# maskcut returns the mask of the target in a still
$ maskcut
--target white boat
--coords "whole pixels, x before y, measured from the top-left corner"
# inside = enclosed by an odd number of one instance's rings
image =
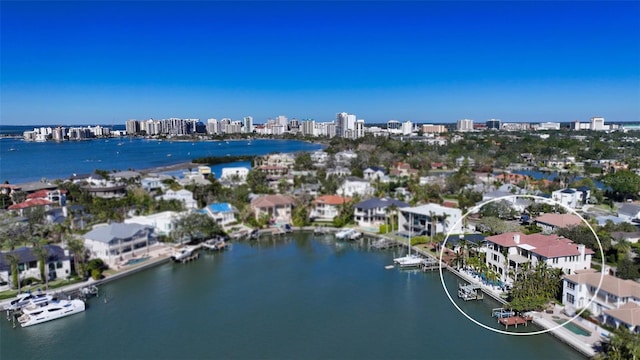
[[[71,300],[54,300],[50,301],[45,304],[30,304],[22,309],[23,313],[18,319],[18,321],[22,327],[30,326],[53,320],[81,312],[85,311],[85,305],[84,301],[77,299]]]
[[[29,292],[20,294],[18,294],[17,298],[13,300],[9,304],[4,307],[4,310],[16,311],[20,310],[28,305],[33,302],[37,304],[41,303],[45,303],[49,301],[53,300],[53,296],[45,293],[38,291],[34,293]]]
[[[356,234],[356,230],[352,229],[344,229],[335,233],[335,237],[338,239],[349,239],[355,232]]]
[[[355,231],[349,236],[349,239],[354,240],[358,239],[358,238],[362,237],[362,233]]]
[[[421,257],[416,255],[410,254],[407,255],[407,256],[396,258],[393,260],[395,264],[399,265],[401,268],[418,267],[424,263],[424,259]]]
[[[192,256],[195,249],[192,247],[182,247],[184,248],[175,251],[171,258],[174,261],[182,261]]]
[[[392,261],[397,264],[402,268],[412,268],[421,266],[425,261],[422,257],[415,255],[411,253],[412,246],[411,245],[411,232],[409,233],[408,250],[408,254],[403,257],[396,258]],[[409,223],[413,225],[413,222],[410,213],[410,219]]]

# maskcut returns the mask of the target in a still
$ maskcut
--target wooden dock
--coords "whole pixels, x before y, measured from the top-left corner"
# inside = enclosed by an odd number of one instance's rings
[[[523,325],[527,326],[529,322],[533,320],[533,318],[529,316],[511,316],[509,317],[503,317],[498,319],[498,322],[505,326],[505,329],[508,329],[509,326],[515,326],[516,329],[519,325]]]

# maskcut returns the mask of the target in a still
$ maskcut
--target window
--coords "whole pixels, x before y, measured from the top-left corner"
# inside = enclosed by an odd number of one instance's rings
[[[554,264],[558,264],[558,258],[553,258],[552,264],[553,263]]]
[[[570,294],[567,294],[567,302],[571,304],[574,304],[575,300],[575,299],[574,295]]]
[[[575,283],[569,282],[567,282],[567,285],[568,289],[574,290],[575,288]]]

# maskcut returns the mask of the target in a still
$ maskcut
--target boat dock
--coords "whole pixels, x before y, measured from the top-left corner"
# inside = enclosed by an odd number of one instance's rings
[[[476,284],[459,284],[458,293],[458,297],[465,301],[476,300],[483,300],[484,296],[480,285]]]
[[[397,241],[387,238],[380,238],[371,244],[371,247],[378,250],[383,250],[393,248],[400,246],[402,246]]]
[[[426,272],[427,271],[435,271],[440,269],[440,265],[438,261],[434,259],[428,257],[426,258],[425,258],[422,264],[421,269]]]
[[[515,326],[516,329],[519,325],[523,325],[527,326],[529,322],[533,320],[533,318],[529,316],[511,316],[509,317],[500,318],[499,317],[498,322],[505,326],[505,329],[508,329],[509,326]]]

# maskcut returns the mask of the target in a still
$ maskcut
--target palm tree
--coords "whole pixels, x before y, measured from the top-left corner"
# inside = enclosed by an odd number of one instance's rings
[[[7,253],[5,256],[6,260],[9,262],[11,271],[13,287],[18,289],[18,292],[20,292],[19,269],[18,269],[20,261],[20,259],[18,255],[14,253]]]
[[[45,269],[47,262],[49,253],[45,245],[46,243],[41,240],[36,243],[32,250],[38,259],[39,264],[39,268],[41,280],[45,280],[44,281],[46,285],[46,289],[48,289],[48,277],[45,273]]]
[[[389,217],[391,229],[391,233],[393,233],[395,220],[397,213],[397,205],[395,204],[391,204],[391,205],[387,207],[388,215],[390,215],[390,217],[388,216]]]
[[[74,255],[74,261],[76,272],[79,276],[83,277],[85,276],[84,265],[86,253],[86,249],[84,245],[84,240],[77,238],[71,238],[68,242],[68,246],[70,250]]]

